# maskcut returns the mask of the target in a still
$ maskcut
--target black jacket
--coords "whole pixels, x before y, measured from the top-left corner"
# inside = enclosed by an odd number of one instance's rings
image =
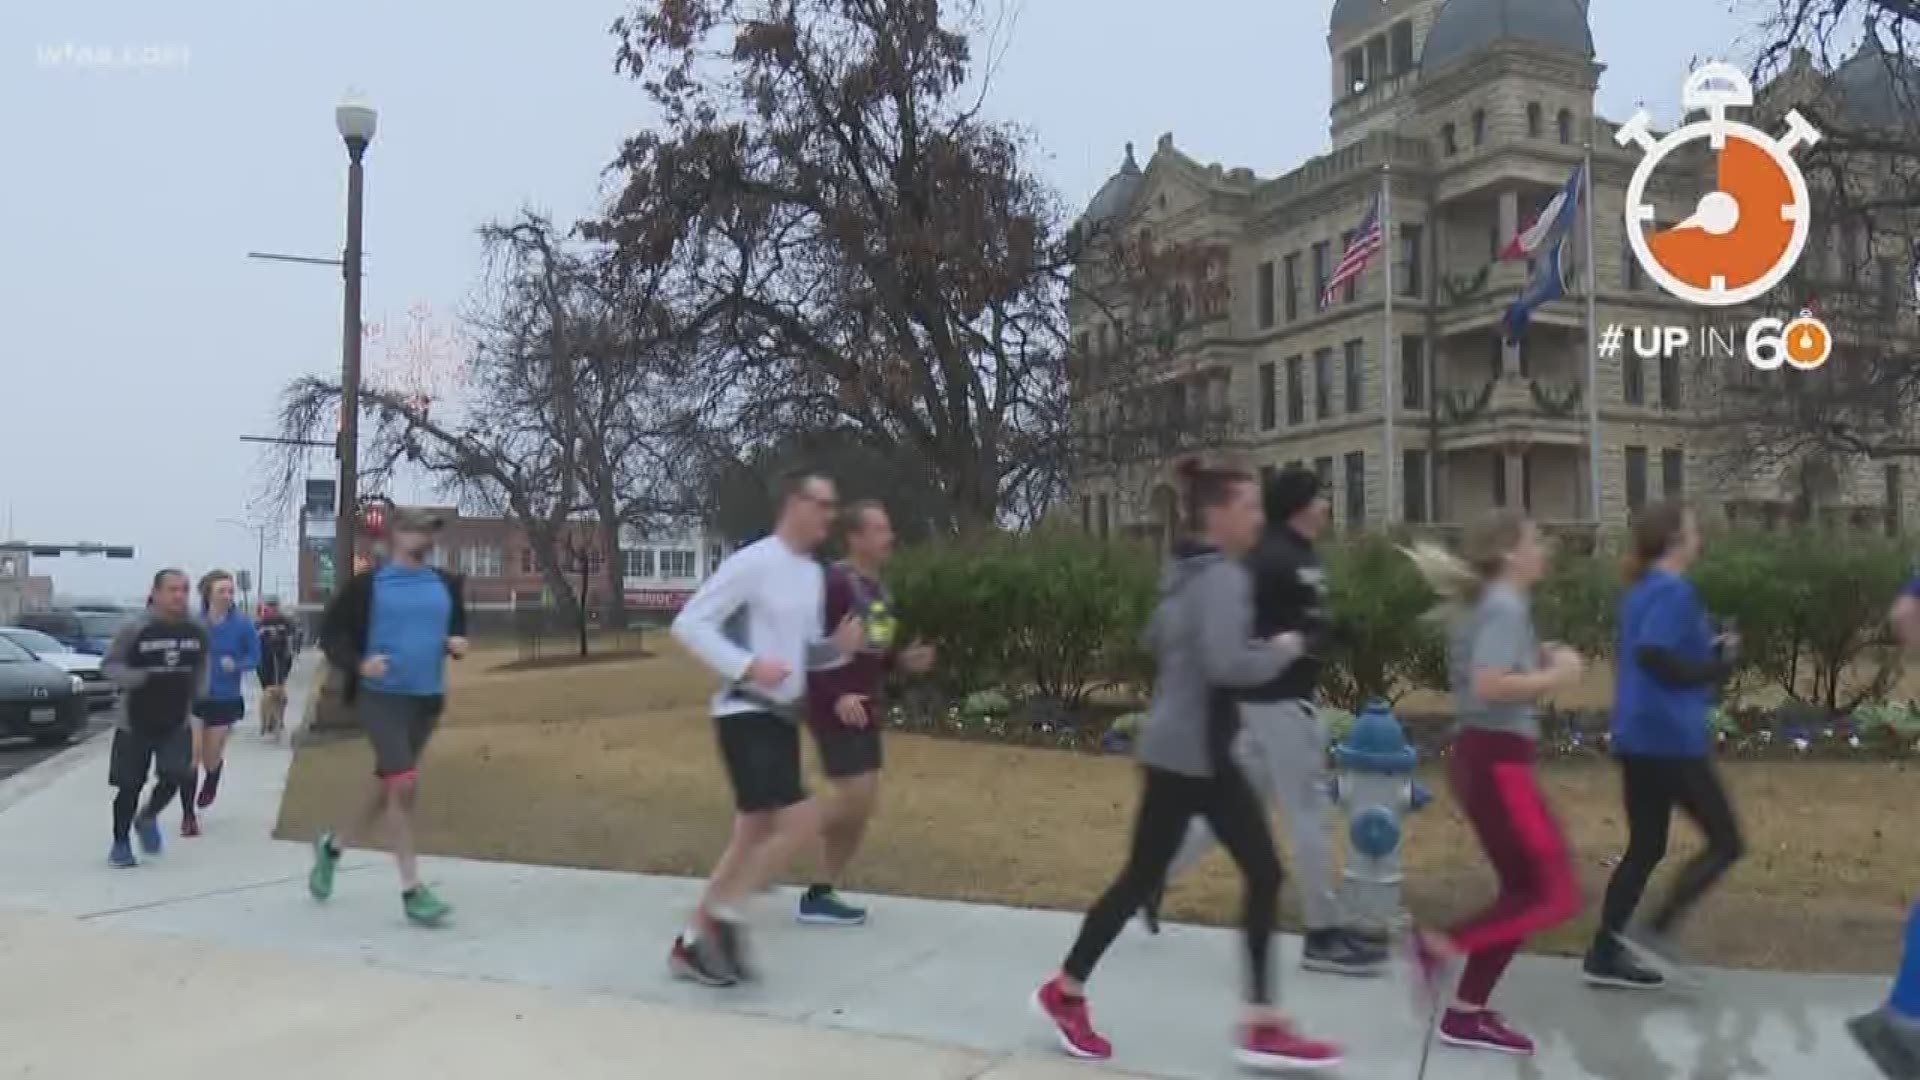
[[[351,702],[357,695],[359,686],[359,667],[366,650],[372,611],[372,601],[375,570],[369,570],[353,576],[345,589],[332,598],[324,614],[320,634],[320,647],[327,660],[345,676],[344,699]],[[434,570],[446,585],[451,600],[447,633],[450,638],[466,635],[467,617],[463,578],[446,570]]]
[[[1323,663],[1318,653],[1325,643],[1330,626],[1326,584],[1319,557],[1310,542],[1283,522],[1272,525],[1246,560],[1254,579],[1254,634],[1263,638],[1294,630],[1305,636],[1307,652],[1268,683],[1238,695],[1244,701],[1307,700],[1313,696]]]

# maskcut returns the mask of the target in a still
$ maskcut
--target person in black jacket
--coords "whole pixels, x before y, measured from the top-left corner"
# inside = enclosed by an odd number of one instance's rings
[[[1330,801],[1325,774],[1327,735],[1312,701],[1324,662],[1315,654],[1326,645],[1330,627],[1325,576],[1313,542],[1330,521],[1330,506],[1317,473],[1291,465],[1270,479],[1263,494],[1268,530],[1246,560],[1255,580],[1255,638],[1296,631],[1306,639],[1308,653],[1259,688],[1237,692],[1242,732],[1233,749],[1241,768],[1262,800],[1285,809],[1306,929],[1302,964],[1309,969],[1351,975],[1376,975],[1385,969],[1386,949],[1345,929],[1333,884]],[[1205,822],[1196,819],[1168,875],[1171,880],[1200,859],[1215,841]],[[1159,896],[1142,911],[1149,928],[1157,931]]]
[[[290,674],[294,655],[293,628],[282,612],[277,599],[269,598],[264,604],[257,626],[260,645],[257,673],[261,688],[261,732],[263,736],[276,736],[283,730],[287,697],[285,684]]]
[[[461,579],[426,563],[441,520],[427,512],[397,507],[389,516],[389,562],[355,576],[327,607],[321,632],[321,647],[328,661],[343,674],[345,700],[351,704],[374,749],[376,781],[351,831],[344,835],[326,829],[316,838],[308,888],[317,901],[331,897],[338,860],[345,845],[364,836],[383,815],[401,879],[403,912],[410,921],[425,926],[441,925],[452,909],[419,880],[414,843],[414,822],[419,758],[435,728],[444,704],[444,661],[467,653],[466,614]]]

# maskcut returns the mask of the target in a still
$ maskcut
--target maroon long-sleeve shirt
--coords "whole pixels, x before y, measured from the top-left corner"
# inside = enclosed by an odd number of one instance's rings
[[[824,632],[831,633],[851,613],[860,618],[867,630],[866,644],[838,668],[808,673],[808,722],[818,731],[829,733],[847,729],[834,710],[839,699],[846,694],[865,695],[870,725],[878,726],[884,711],[882,696],[897,644],[894,640],[894,619],[890,599],[882,583],[865,576],[848,563],[836,563],[825,570]]]

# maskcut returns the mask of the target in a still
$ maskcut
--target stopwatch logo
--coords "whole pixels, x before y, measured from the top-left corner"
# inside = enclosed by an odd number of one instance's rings
[[[1651,118],[1643,109],[1617,131],[1616,140],[1621,146],[1638,145],[1644,153],[1629,182],[1625,212],[1627,233],[1636,258],[1649,276],[1674,297],[1702,305],[1720,307],[1748,302],[1776,286],[1790,273],[1805,248],[1810,228],[1810,200],[1806,179],[1792,155],[1798,148],[1818,144],[1822,134],[1796,111],[1786,113],[1787,134],[1778,139],[1726,116],[1730,107],[1751,108],[1755,97],[1750,80],[1737,68],[1725,63],[1709,63],[1694,71],[1683,84],[1683,106],[1687,113],[1706,111],[1708,119],[1687,124],[1656,141],[1650,132]],[[1657,229],[1655,208],[1646,199],[1647,186],[1660,165],[1680,147],[1705,139],[1717,156],[1716,189],[1701,197],[1693,214],[1672,228]]]

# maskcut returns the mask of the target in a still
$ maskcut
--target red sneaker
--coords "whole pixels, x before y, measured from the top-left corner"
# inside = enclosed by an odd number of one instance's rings
[[[1334,1044],[1300,1035],[1286,1021],[1274,1020],[1248,1026],[1243,1030],[1236,1057],[1240,1064],[1251,1069],[1266,1071],[1308,1071],[1339,1066],[1344,1061],[1341,1049]]]
[[[1498,1013],[1488,1010],[1473,1012],[1449,1008],[1439,1027],[1440,1038],[1446,1044],[1457,1047],[1487,1050],[1521,1056],[1530,1056],[1536,1051],[1533,1041],[1508,1025]]]
[[[1111,1043],[1094,1031],[1085,997],[1066,993],[1057,976],[1038,989],[1032,999],[1033,1008],[1052,1024],[1062,1049],[1072,1057],[1089,1060],[1108,1060],[1112,1055]]]
[[[197,816],[189,815],[183,817],[181,831],[182,837],[197,837],[201,835]]]

